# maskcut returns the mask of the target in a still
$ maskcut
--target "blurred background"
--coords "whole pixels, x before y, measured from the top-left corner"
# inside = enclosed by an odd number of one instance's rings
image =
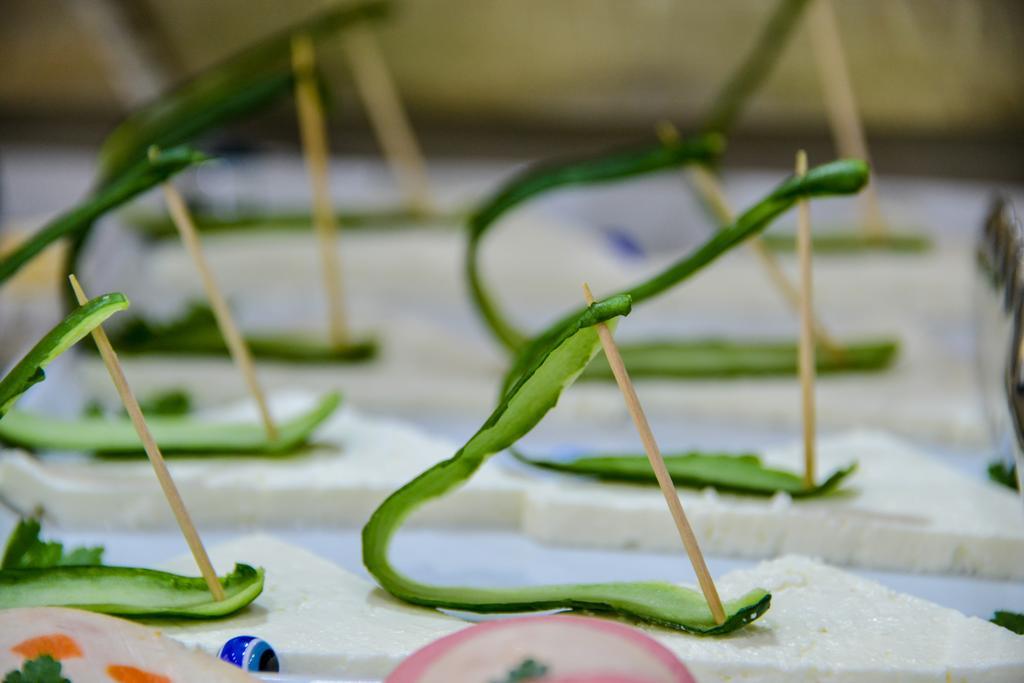
[[[739,62],[776,4],[767,0],[405,0],[379,30],[386,57],[429,157],[529,157],[596,148],[649,133],[653,121],[668,117],[683,127],[694,125],[718,88]],[[882,173],[1013,180],[1024,178],[1024,4],[1016,0],[841,0],[835,4],[858,103],[871,139],[874,161]],[[317,10],[324,3],[309,0],[5,0],[0,39],[6,67],[0,72],[0,144],[96,145],[127,110],[248,43]],[[731,142],[726,164],[773,165],[791,154],[796,136],[820,159],[831,151],[807,30],[799,30],[766,85],[746,111]],[[327,45],[321,55],[333,97],[332,145],[337,153],[371,152],[376,148],[340,47]],[[238,141],[296,147],[298,137],[287,105],[235,131]]]
[[[390,17],[373,27],[425,154],[435,199],[448,216],[444,229],[346,232],[341,250],[354,325],[406,343],[387,360],[401,392],[391,391],[378,366],[309,372],[302,382],[336,382],[360,406],[421,419],[427,409],[456,414],[486,409],[506,360],[470,303],[464,276],[465,214],[524,164],[653,138],[656,122],[671,119],[684,133],[699,129],[720,90],[752,50],[780,3],[775,0],[397,0]],[[904,350],[893,374],[867,379],[829,378],[822,411],[833,427],[884,426],[924,440],[977,448],[986,438],[976,393],[971,290],[975,239],[994,192],[1024,197],[1024,4],[1017,0],[834,0],[833,5],[859,113],[866,127],[881,205],[893,231],[926,236],[936,248],[915,258],[894,253],[817,260],[819,307],[831,328],[847,335],[898,335]],[[339,3],[316,0],[6,0],[0,34],[6,69],[0,70],[0,254],[86,195],[95,181],[98,146],[125,115],[256,41]],[[674,171],[619,183],[560,191],[532,202],[517,230],[502,230],[482,258],[514,316],[532,328],[578,302],[578,283],[587,278],[603,289],[636,281],[706,238],[713,225]],[[748,207],[792,171],[793,152],[804,147],[815,165],[835,157],[808,14],[801,18],[774,68],[730,132],[721,181],[735,207]],[[281,97],[275,106],[204,136],[196,145],[222,159],[175,179],[190,201],[219,210],[309,211],[309,179],[302,158],[293,97]],[[245,328],[320,330],[325,306],[313,259],[313,239],[305,220],[300,231],[213,237],[205,241],[212,263]],[[203,294],[177,241],[149,242],[137,228],[165,211],[155,191],[101,221],[86,250],[78,273],[96,289],[127,292],[140,313],[170,319]],[[630,321],[633,332],[793,336],[795,316],[741,249],[699,279]],[[328,100],[332,198],[340,210],[388,211],[402,201],[367,117],[341,35],[316,46]],[[58,317],[63,244],[56,244],[0,291],[0,364]],[[681,396],[691,397],[690,413],[730,417],[738,388],[762,423],[787,430],[799,422],[795,403],[782,398],[797,387],[789,377],[702,385],[699,393],[666,392],[664,414],[679,417]],[[852,228],[864,219],[854,197],[815,202],[815,228]],[[237,395],[238,383],[206,381],[196,377],[211,403]],[[445,407],[431,393],[443,381],[461,401]],[[269,387],[299,381],[295,368],[282,368]],[[422,395],[404,384],[411,373],[422,379]],[[615,244],[624,235],[632,248],[627,255]],[[713,409],[713,390],[730,410]],[[185,376],[179,366],[165,366],[177,381]],[[608,396],[611,411],[621,407],[614,390]],[[781,231],[793,228],[789,215],[778,222]]]

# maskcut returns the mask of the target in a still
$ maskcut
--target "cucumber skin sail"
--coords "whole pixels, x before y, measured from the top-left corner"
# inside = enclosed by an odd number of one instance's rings
[[[701,136],[663,148],[661,155],[625,154],[619,160],[603,165],[609,157],[599,157],[582,162],[573,162],[527,172],[509,183],[471,216],[468,226],[469,242],[466,254],[465,269],[473,301],[494,336],[514,354],[531,343],[528,336],[513,326],[499,309],[496,301],[485,285],[480,271],[479,252],[483,237],[501,215],[528,198],[561,186],[599,179],[605,181],[663,168],[667,165],[646,164],[640,172],[631,165],[638,159],[655,158],[664,164],[669,149],[674,151],[673,164],[700,163],[714,156],[714,136]],[[766,229],[771,222],[803,198],[855,194],[867,184],[870,167],[862,160],[844,159],[813,167],[802,177],[790,176],[763,199],[739,216],[734,223],[719,230],[702,245],[651,278],[619,293],[628,294],[636,304],[647,300],[682,282],[746,239]],[[577,309],[548,328],[555,329],[579,314]]]
[[[63,238],[75,238],[90,228],[93,222],[107,213],[195,164],[205,161],[208,157],[187,147],[177,147],[163,150],[154,160],[145,159],[128,169],[114,181],[85,199],[77,205],[49,222],[12,252],[0,260],[0,285],[13,276],[25,265],[52,243]],[[70,296],[68,310],[73,310],[78,303]]]
[[[31,387],[45,379],[45,368],[58,356],[79,341],[115,313],[125,310],[130,304],[122,293],[112,293],[97,297],[77,307],[43,337],[0,381],[0,421],[21,395]]]
[[[503,215],[529,199],[562,187],[605,183],[696,163],[709,164],[724,151],[724,139],[715,133],[671,143],[661,142],[608,152],[588,157],[550,162],[531,167],[511,179],[470,215],[467,222],[469,239],[464,266],[473,302],[496,338],[512,352],[527,342],[526,336],[512,326],[501,312],[484,284],[479,263],[479,248],[485,234]]]
[[[378,20],[387,16],[392,6],[391,0],[359,0],[353,2],[337,4],[327,10],[258,42],[187,81],[175,90],[132,113],[103,142],[98,161],[99,170],[93,193],[94,197],[121,182],[124,176],[145,160],[151,146],[168,147],[190,142],[208,131],[238,120],[266,107],[291,92],[293,80],[290,60],[291,36],[298,33],[308,34],[315,40],[320,40],[355,23]],[[65,275],[75,272],[91,232],[92,225],[102,212],[62,235],[71,238],[64,262]],[[75,303],[73,297],[66,296],[65,308],[70,311]]]
[[[531,430],[556,403],[562,391],[580,374],[601,347],[593,325],[627,314],[632,304],[628,296],[617,296],[592,304],[555,334],[517,380],[479,431],[450,459],[438,463],[389,496],[372,515],[362,532],[364,565],[383,588],[402,600],[423,606],[491,613],[524,612],[559,608],[609,613],[695,634],[710,635],[728,633],[758,618],[770,607],[770,593],[758,588],[737,599],[726,603],[727,621],[716,625],[701,594],[672,584],[656,582],[556,585],[504,589],[426,585],[404,575],[391,565],[388,555],[391,540],[403,521],[418,507],[466,483],[490,456],[510,446]]]
[[[265,570],[238,563],[231,573],[219,578],[227,597],[221,601],[214,600],[204,579],[200,577],[189,577],[150,569],[104,566],[61,566],[42,569],[10,569],[0,571],[0,609],[24,607],[68,607],[133,618],[173,618],[210,619],[231,615],[249,604],[263,591]]]

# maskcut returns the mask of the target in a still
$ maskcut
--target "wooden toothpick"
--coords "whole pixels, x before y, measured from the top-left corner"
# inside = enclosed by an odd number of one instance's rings
[[[200,274],[203,286],[218,326],[233,360],[240,370],[257,406],[269,440],[277,440],[278,431],[271,415],[264,393],[258,380],[250,351],[235,322],[225,298],[213,277],[212,272],[204,256],[195,226],[185,200],[171,182],[167,181],[162,186],[164,197],[170,214],[185,247]],[[151,156],[156,152],[154,147],[150,152]]]
[[[392,172],[399,184],[407,202],[412,209],[424,215],[435,213],[435,207],[430,191],[423,155],[373,31],[368,26],[358,25],[348,30],[343,41],[347,56],[351,64],[355,83]]]
[[[813,487],[816,479],[816,455],[815,434],[816,430],[815,399],[815,350],[812,317],[813,302],[811,256],[812,252],[811,239],[810,208],[807,199],[800,199],[797,204],[798,217],[797,226],[797,241],[801,286],[799,358],[799,370],[801,386],[804,459],[804,483],[807,488]],[[804,150],[800,150],[796,157],[796,176],[801,177],[807,173],[807,156]]]
[[[101,325],[93,330],[92,335],[123,404],[136,430],[154,470],[159,483],[204,579],[215,601],[225,600],[225,594],[200,538],[168,469],[161,452],[150,431],[137,401],[128,383],[121,365]],[[87,303],[88,299],[74,274],[70,274],[69,280],[80,305]]]
[[[691,182],[722,226],[734,224],[735,215],[723,190],[714,173],[700,165],[692,165],[688,170]],[[791,282],[778,259],[758,235],[749,238],[748,242],[774,285],[794,311],[799,312],[801,299],[798,287]],[[831,354],[839,356],[843,353],[841,345],[832,337],[816,314],[812,312],[815,335],[818,342]],[[668,144],[678,143],[680,137],[678,131],[670,121],[660,121],[656,126],[656,132],[663,143]]]
[[[841,156],[859,158],[870,163],[870,157],[862,122],[859,115],[839,32],[838,25],[831,0],[814,0],[809,11],[810,33],[828,118],[834,141]],[[882,214],[874,182],[869,182],[862,195],[864,230],[867,235],[876,239],[885,236],[887,229]]]
[[[312,190],[314,227],[318,238],[325,294],[328,308],[328,326],[330,342],[337,348],[348,343],[348,329],[346,321],[341,272],[338,256],[338,233],[336,216],[330,193],[328,176],[329,158],[326,127],[320,95],[315,78],[315,47],[309,35],[296,35],[292,41],[292,60],[296,86],[296,100],[300,133]]]
[[[616,344],[607,325],[599,322],[597,329],[605,354],[642,442],[650,463],[672,516],[683,544],[697,577],[702,591],[717,624],[725,623],[725,612],[695,535],[684,512],[678,493],[673,483]],[[583,284],[584,298],[588,305],[595,303],[589,285]]]

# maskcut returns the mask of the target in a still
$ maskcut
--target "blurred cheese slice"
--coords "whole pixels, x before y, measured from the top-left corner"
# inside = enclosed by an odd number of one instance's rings
[[[705,551],[722,556],[764,558],[792,552],[808,554],[838,565],[916,572],[962,574],[1001,579],[1024,579],[1024,524],[1018,499],[1010,490],[963,475],[889,435],[857,432],[819,441],[819,469],[823,474],[857,460],[859,467],[843,493],[822,499],[795,501],[786,496],[759,498],[684,489],[680,493]],[[194,519],[205,528],[284,527],[307,524],[360,528],[385,497],[433,464],[450,457],[458,447],[396,420],[366,417],[346,407],[315,435],[316,449],[287,458],[189,458],[171,461],[173,474]],[[547,544],[676,551],[679,544],[657,487],[606,483],[529,469],[498,459],[483,467],[464,487],[416,512],[411,522],[422,525],[519,530]],[[25,512],[43,505],[50,518],[69,528],[173,528],[173,521],[146,460],[37,459],[17,450],[0,453],[0,497]],[[798,445],[765,452],[766,462],[799,471],[802,462]],[[303,407],[311,397],[275,397],[276,414]],[[221,412],[221,416],[255,416],[247,407]]]
[[[316,432],[308,451],[281,457],[222,456],[170,458],[170,468],[192,518],[203,527],[293,526],[301,523],[348,527],[361,526],[383,499],[421,471],[453,454],[457,446],[397,420],[363,416],[345,405]],[[145,457],[112,459],[74,458],[35,459],[20,450],[0,451],[0,495],[18,510],[28,511],[43,505],[49,518],[69,528],[172,528],[175,523]],[[414,516],[413,523],[510,528],[517,525],[521,509],[522,487],[499,470],[485,471],[459,491]],[[309,407],[316,398],[311,395],[291,394],[271,397],[272,411],[281,419]],[[242,405],[206,414],[213,420],[258,419],[249,406]]]
[[[718,578],[719,589],[726,599],[759,585],[773,592],[772,608],[756,624],[723,638],[697,637],[654,628],[647,629],[689,666],[700,683],[743,681],[747,683],[787,683],[829,680],[846,683],[930,682],[1017,683],[1024,679],[1024,639],[998,626],[907,595],[803,557],[788,556]],[[234,560],[260,565],[267,570],[266,590],[254,604],[234,618],[212,622],[160,622],[163,633],[190,646],[213,652],[234,635],[257,634],[276,648],[285,673],[358,678],[383,677],[414,650],[468,625],[452,616],[402,603],[368,582],[306,551],[268,536],[249,536],[211,549],[215,563],[226,570]],[[178,571],[195,571],[191,559],[182,557],[168,567]]]
[[[820,377],[819,418],[822,428],[844,430],[867,424],[915,438],[974,446],[987,444],[988,435],[977,399],[969,338],[973,265],[969,247],[944,246],[925,253],[818,258],[815,264],[816,306],[832,334],[838,338],[893,337],[902,343],[897,364],[884,373]],[[347,232],[343,257],[354,329],[372,330],[383,340],[386,355],[367,369],[345,368],[345,373],[323,372],[323,366],[269,366],[262,374],[271,386],[299,386],[311,390],[342,389],[360,405],[380,412],[471,411],[491,402],[508,359],[467,301],[464,274],[465,234],[457,230],[413,230],[400,234],[373,230]],[[601,235],[606,218],[591,226],[538,208],[525,207],[502,219],[481,254],[485,280],[513,323],[534,332],[578,305],[579,282],[586,280],[605,293],[635,284],[683,253],[683,249],[654,250],[648,259],[622,258]],[[621,341],[682,338],[796,339],[796,317],[747,248],[736,250],[670,293],[639,305],[620,329]],[[203,245],[247,328],[254,329],[323,329],[322,288],[316,268],[316,243],[311,233],[210,234]],[[645,409],[652,417],[733,420],[769,427],[799,428],[800,413],[792,376],[751,381],[641,381]],[[185,300],[203,298],[191,264],[178,244],[168,240],[147,253],[143,279],[128,289],[139,310],[167,315]],[[218,365],[218,382],[208,381],[211,365],[150,357],[127,360],[135,383],[188,382],[215,400],[243,391],[227,358]],[[621,414],[621,397],[612,382],[587,382],[567,394],[553,421],[600,420]],[[399,367],[392,361],[430,355],[429,362]],[[92,372],[97,388],[109,384],[101,363]],[[786,269],[795,272],[792,255],[782,257]],[[644,203],[623,199],[632,212]]]
[[[859,469],[849,478],[846,491],[819,499],[794,500],[782,494],[768,499],[706,491],[681,490],[683,502],[704,549],[712,554],[761,558],[793,553],[813,555],[833,564],[915,572],[963,574],[1005,579],[1024,579],[1024,521],[1019,497],[1007,488],[970,477],[936,461],[926,453],[888,435],[874,432],[855,432],[819,440],[818,469],[821,476],[856,461]],[[595,481],[568,476],[555,476],[530,489],[523,518],[523,530],[533,538],[555,544],[652,550],[677,550],[678,538],[657,488]],[[798,471],[802,470],[802,446],[795,445],[765,452],[765,463]]]

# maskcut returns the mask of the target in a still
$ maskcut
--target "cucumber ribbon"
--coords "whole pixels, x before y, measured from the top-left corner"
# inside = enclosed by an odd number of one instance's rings
[[[63,238],[74,237],[88,230],[95,220],[193,165],[206,160],[207,156],[186,147],[176,147],[162,150],[154,159],[144,158],[123,171],[119,176],[71,209],[58,216],[11,252],[0,259],[0,284],[12,277],[26,264],[52,243]],[[70,306],[69,311],[76,307]]]
[[[618,293],[629,295],[634,304],[650,299],[685,281],[746,239],[761,232],[802,198],[854,195],[867,183],[869,172],[866,162],[846,158],[814,167],[803,177],[790,176],[760,201],[736,218],[735,222],[714,233],[703,244],[653,276]],[[470,219],[470,241],[465,262],[472,298],[492,332],[512,352],[518,353],[516,364],[533,362],[536,348],[542,348],[563,325],[580,313],[577,309],[531,340],[504,317],[482,278],[478,259],[481,240],[501,215],[529,196],[564,183],[608,179],[664,166],[652,163],[639,163],[635,156],[620,159],[623,163],[607,165],[609,157],[559,166],[555,169],[530,171],[513,181]],[[714,340],[694,341],[667,340],[619,345],[625,363],[640,376],[698,377],[779,374],[796,368],[796,344],[774,343],[759,346]],[[818,366],[824,372],[846,370],[877,370],[889,366],[897,351],[897,343],[885,340],[866,340],[857,344],[843,344],[843,354],[819,353]],[[715,136],[701,136],[662,147],[662,162],[674,150],[673,163],[701,163],[713,153]],[[607,372],[597,368],[594,376],[610,376]],[[509,377],[514,377],[517,371],[514,367]]]
[[[856,463],[837,470],[820,483],[807,488],[801,475],[786,470],[766,466],[758,455],[751,453],[736,454],[720,453],[694,452],[664,454],[663,459],[674,484],[678,487],[699,488],[713,488],[720,492],[769,497],[781,492],[795,498],[806,498],[822,496],[837,490],[846,478],[856,470]],[[599,480],[656,485],[657,480],[645,455],[615,454],[583,455],[562,459],[547,459],[530,456],[512,448],[512,455],[521,462],[536,467],[573,475],[591,477]]]
[[[45,369],[53,360],[88,334],[115,313],[125,310],[129,304],[126,297],[118,292],[99,296],[78,307],[46,334],[0,381],[0,423],[18,399],[30,388],[45,379]]]
[[[389,561],[389,548],[395,532],[414,510],[464,484],[492,455],[513,445],[540,421],[601,348],[594,325],[626,315],[632,306],[629,295],[618,295],[589,306],[559,328],[535,354],[479,431],[451,458],[431,467],[388,497],[373,514],[362,532],[364,565],[383,588],[402,600],[424,606],[476,612],[524,612],[555,609],[566,609],[608,613],[682,631],[707,635],[729,633],[760,617],[769,607],[771,595],[759,587],[725,604],[727,619],[722,625],[716,624],[701,593],[665,582],[627,582],[533,586],[517,588],[483,588],[423,584],[399,572]]]
[[[214,601],[204,579],[148,569],[102,565],[103,547],[65,549],[62,543],[41,540],[38,519],[21,519],[9,536],[0,563],[0,609],[27,607],[69,607],[136,618],[148,617],[215,618],[232,614],[252,602],[263,591],[265,571],[238,563],[231,573],[220,578],[226,597],[223,601]]]
[[[127,309],[130,303],[122,293],[113,293],[97,297],[77,308],[42,338],[0,381],[0,442],[36,449],[69,450],[123,455],[143,453],[143,447],[130,420],[121,416],[90,416],[68,420],[11,409],[29,388],[45,379],[45,368],[52,360],[86,336],[115,313]],[[148,421],[158,444],[168,453],[274,455],[293,453],[340,406],[341,398],[338,393],[329,393],[320,398],[315,405],[281,424],[278,440],[269,441],[261,424],[254,423],[201,421],[183,416],[153,416]]]

